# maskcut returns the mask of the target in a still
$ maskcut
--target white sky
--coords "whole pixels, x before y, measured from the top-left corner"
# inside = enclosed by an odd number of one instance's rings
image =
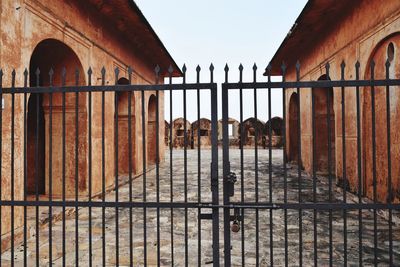
[[[203,82],[209,82],[209,73],[208,68],[211,62],[215,65],[214,81],[220,84],[224,79],[224,67],[227,62],[230,69],[229,81],[238,82],[238,67],[241,62],[244,67],[244,81],[252,81],[252,67],[255,62],[258,67],[257,81],[265,81],[266,77],[262,76],[263,71],[288,32],[307,1],[303,0],[246,0],[150,0],[134,0],[138,5],[178,65],[183,66],[184,62],[188,68],[187,75],[187,82],[194,82],[196,77],[195,66],[200,65],[202,69],[201,78]],[[264,121],[268,119],[267,91],[263,90],[257,93],[258,118]],[[187,117],[192,123],[197,117],[196,92],[187,92]],[[243,107],[244,119],[254,116],[253,92],[244,92]],[[238,91],[230,92],[229,116],[239,119],[239,108]],[[282,103],[280,90],[273,90],[272,105],[272,112],[271,116],[282,115]],[[182,93],[176,91],[173,95],[173,118],[183,116]],[[210,94],[206,91],[201,94],[201,117],[210,118]],[[165,100],[165,117],[169,121],[169,97],[167,92]],[[217,117],[221,118],[221,95],[219,93],[219,113]],[[177,78],[174,82],[181,82]]]

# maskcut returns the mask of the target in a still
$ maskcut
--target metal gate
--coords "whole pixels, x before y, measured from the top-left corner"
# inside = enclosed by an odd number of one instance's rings
[[[266,70],[267,82],[257,82],[257,66],[252,67],[253,81],[243,82],[243,66],[239,66],[239,83],[229,83],[229,67],[225,66],[225,81],[222,85],[222,120],[218,121],[218,86],[214,81],[214,67],[210,65],[208,82],[200,82],[201,67],[196,68],[196,83],[186,83],[186,66],[183,66],[183,80],[174,84],[172,67],[165,71],[155,68],[155,85],[134,84],[136,73],[130,68],[109,73],[103,68],[97,82],[91,68],[85,75],[88,84],[81,84],[80,73],[54,72],[23,73],[21,87],[17,72],[12,72],[10,86],[4,86],[2,72],[0,76],[2,107],[0,111],[0,168],[1,172],[0,203],[0,265],[116,266],[120,265],[169,266],[228,266],[377,265],[381,264],[395,266],[400,262],[399,210],[395,162],[398,158],[396,147],[398,128],[391,102],[397,95],[400,79],[389,79],[390,63],[386,64],[383,78],[374,76],[375,64],[370,65],[370,79],[360,80],[360,64],[354,65],[354,80],[345,80],[345,63],[339,67],[340,79],[331,79],[329,63],[319,81],[300,81],[300,64],[296,66],[295,81],[286,81],[286,65],[282,66],[282,81],[271,81],[270,68]],[[239,111],[238,137],[233,141],[229,127],[231,107]],[[282,106],[283,125],[276,133],[272,126],[273,105]],[[197,127],[187,122],[189,106],[196,111]],[[244,118],[244,106],[253,108],[254,116],[250,121]],[[203,114],[210,114],[208,129],[201,128]],[[269,123],[260,123],[260,109],[265,109]],[[273,96],[274,92],[282,92],[279,104]],[[338,118],[355,117],[354,123]],[[159,79],[164,76],[168,77],[165,84]],[[276,139],[283,144],[275,146]],[[222,157],[218,154],[222,145]]]

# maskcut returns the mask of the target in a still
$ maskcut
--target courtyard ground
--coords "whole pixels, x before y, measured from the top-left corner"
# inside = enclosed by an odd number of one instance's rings
[[[174,209],[172,218],[170,208],[160,209],[160,253],[162,266],[172,266],[171,229],[173,229],[173,266],[184,266],[185,245],[187,241],[189,266],[212,265],[211,220],[201,220],[201,249],[199,258],[198,237],[198,209],[188,209],[188,240],[185,240],[185,209]],[[143,208],[118,208],[119,266],[130,266],[130,237],[132,234],[132,249],[133,266],[142,266],[144,262],[144,231]],[[272,210],[272,227],[273,241],[270,240],[270,210],[259,210],[259,265],[269,267],[271,258],[270,249],[272,243],[273,261],[276,266],[284,266],[285,252],[284,210]],[[200,168],[200,189],[202,202],[211,202],[210,179],[211,150],[201,150],[201,167],[198,168],[197,150],[187,150],[187,199],[191,202],[198,202],[198,181]],[[246,266],[256,266],[256,215],[254,210],[246,210],[244,216],[244,261]],[[302,226],[303,266],[313,265],[314,255],[314,210],[302,210]],[[358,210],[348,210],[347,215],[347,249],[348,265],[357,266],[359,257],[359,229]],[[325,267],[329,262],[329,211],[317,211],[317,242],[318,264]],[[374,253],[373,210],[362,210],[362,246],[363,266],[373,265]],[[105,208],[105,258],[107,266],[114,266],[116,262],[116,208]],[[287,210],[287,217],[289,266],[299,265],[299,210]],[[92,236],[93,266],[102,266],[103,244],[102,234],[103,230],[102,208],[92,208],[91,220]],[[273,150],[271,175],[272,185],[272,198],[274,203],[282,203],[284,195],[284,172],[282,156],[282,150]],[[332,211],[333,266],[342,266],[344,252],[343,211]],[[80,208],[78,213],[79,259],[80,266],[88,266],[89,254],[89,215],[88,208]],[[147,265],[152,266],[157,265],[157,216],[156,209],[146,209]],[[255,200],[255,151],[247,148],[244,152],[243,168],[244,200],[250,202]],[[185,197],[184,188],[184,150],[174,150],[172,163],[173,193],[173,201],[183,202]],[[387,266],[389,262],[389,243],[387,213],[377,210],[378,265]],[[268,150],[258,150],[258,192],[260,201],[269,201],[269,167]],[[49,207],[40,207],[39,257],[40,265],[49,266],[49,225],[47,221]],[[53,208],[54,220],[52,227],[52,260],[54,266],[62,266],[62,232],[63,226],[59,208]],[[65,262],[67,266],[75,266],[75,215],[74,208],[68,208],[66,224],[66,249]],[[160,202],[170,202],[171,195],[169,150],[165,160],[160,166]],[[27,244],[27,254],[28,266],[34,265],[36,260],[36,241],[34,208],[28,208],[29,238]],[[287,164],[287,196],[290,203],[297,203],[299,185],[296,165]],[[234,202],[240,199],[241,170],[240,165],[240,150],[232,149],[230,153],[231,170],[237,174],[238,178],[235,189]],[[242,241],[240,233],[231,233],[232,241],[232,265],[242,266]],[[311,177],[302,172],[301,186],[303,202],[313,202],[313,181]],[[393,250],[394,262],[400,263],[400,236],[398,214],[395,214],[393,228]],[[153,169],[146,174],[146,201],[156,201],[156,173]],[[329,191],[328,177],[317,176],[317,202],[328,201]],[[132,180],[132,199],[139,202],[143,200],[143,175]],[[129,201],[129,185],[125,177],[120,177],[119,201]],[[333,203],[342,201],[343,192],[333,181],[332,194]],[[23,245],[15,247],[15,266],[23,265]],[[2,254],[2,266],[10,265],[10,250]],[[220,252],[223,256],[222,211],[221,213],[220,240]],[[347,193],[348,203],[359,201],[353,194]],[[115,201],[115,190],[107,194],[107,201]],[[219,151],[220,163],[219,175],[221,181],[222,169],[222,151]],[[222,199],[222,183],[220,183],[220,196]],[[130,213],[133,221],[130,229]],[[211,212],[205,208],[202,213]]]

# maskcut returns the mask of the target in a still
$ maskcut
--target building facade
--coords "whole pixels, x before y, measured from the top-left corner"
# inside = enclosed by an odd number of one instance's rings
[[[374,79],[385,79],[385,65],[387,58],[390,62],[389,77],[399,79],[400,19],[400,2],[380,0],[344,1],[330,0],[326,1],[310,0],[305,7],[271,61],[273,75],[281,75],[281,66],[284,61],[287,68],[286,81],[296,81],[296,61],[300,62],[300,80],[340,80],[342,61],[346,64],[344,68],[344,79],[350,80],[356,78],[356,62],[359,61],[359,79],[371,80],[371,61],[375,62]],[[370,87],[360,89],[361,124],[360,128],[361,148],[361,162],[358,162],[357,143],[357,101],[355,88],[346,88],[344,92],[345,106],[343,119],[342,114],[341,88],[325,88],[301,89],[299,94],[296,89],[285,89],[286,109],[286,135],[288,160],[297,161],[299,152],[301,154],[301,166],[310,173],[313,169],[312,145],[315,140],[316,148],[315,159],[317,172],[327,173],[328,163],[328,146],[331,146],[332,172],[336,175],[338,184],[343,184],[343,170],[345,170],[348,189],[353,192],[358,192],[358,177],[362,178],[361,190],[366,197],[373,198],[373,162],[371,98]],[[377,199],[381,202],[388,201],[387,139],[385,89],[381,87],[375,87],[375,106]],[[400,106],[398,89],[393,86],[390,90],[391,146],[391,162],[398,162],[400,158],[399,148],[400,139],[399,133],[400,121],[397,115]],[[392,201],[398,202],[400,198],[400,169],[398,164],[392,164]],[[312,96],[314,96],[315,118],[316,131],[314,136],[312,129]],[[343,138],[345,142],[346,162],[343,162]],[[301,137],[301,153],[297,138],[299,129]],[[300,107],[300,128],[297,127],[298,109]],[[330,63],[329,76],[326,75],[325,64]],[[329,129],[331,133],[331,145],[327,142]],[[342,119],[345,126],[344,137],[342,133]],[[361,173],[358,172],[358,163],[361,163]]]
[[[92,195],[100,193],[103,185],[101,178],[104,171],[106,189],[115,185],[115,124],[118,123],[118,174],[125,174],[129,172],[129,164],[136,175],[142,172],[144,159],[148,166],[156,162],[155,141],[157,135],[160,140],[160,158],[164,153],[164,96],[161,91],[158,99],[160,131],[156,133],[156,93],[146,90],[142,107],[142,92],[133,92],[129,98],[127,92],[117,93],[118,109],[115,109],[115,92],[105,92],[104,129],[102,125],[102,92],[94,92],[91,96],[92,105],[88,105],[88,92],[82,92],[77,95],[66,93],[64,106],[62,93],[46,94],[28,94],[26,110],[27,136],[24,135],[24,103],[23,94],[15,94],[15,106],[14,129],[11,129],[11,95],[3,95],[4,100],[2,134],[2,155],[1,198],[7,200],[13,196],[15,200],[22,200],[25,194],[38,194],[46,196],[50,194],[49,181],[51,177],[52,184],[51,193],[53,198],[63,197],[63,186],[65,186],[65,198],[75,197],[75,185],[77,181],[79,197],[88,198],[89,172],[92,176]],[[4,72],[3,87],[11,86],[11,71],[15,68],[16,74],[15,86],[24,87],[23,71],[26,67],[29,72],[28,86],[50,86],[49,71],[54,70],[52,85],[57,86],[62,85],[62,69],[66,67],[65,86],[84,85],[99,85],[128,84],[128,65],[133,69],[132,84],[152,84],[156,82],[154,69],[157,64],[166,71],[171,64],[174,68],[173,76],[180,76],[180,70],[135,3],[127,0],[105,1],[90,0],[86,1],[70,0],[53,1],[45,0],[19,0],[15,1],[0,1],[0,29],[1,33],[0,62]],[[10,232],[10,208],[2,207],[2,237]],[[15,208],[14,219],[15,229],[21,227],[23,220],[22,208]],[[65,176],[63,179],[63,113],[65,108]],[[128,127],[132,130],[131,144],[132,162],[128,162]],[[24,159],[26,159],[27,188],[24,188]],[[75,123],[76,103],[78,103],[78,128]],[[74,148],[76,139],[79,143],[77,160]],[[143,158],[143,144],[146,144],[146,159]],[[89,138],[91,137],[92,149],[89,153]],[[89,154],[93,165],[89,171]],[[91,122],[91,136],[89,137],[89,118]],[[106,70],[103,82],[102,73],[103,66]],[[115,69],[119,70],[118,81],[115,75]],[[14,184],[14,192],[11,192],[11,180]],[[24,152],[24,140],[26,140],[26,157]],[[142,127],[145,123],[145,133],[143,138]],[[128,105],[131,109],[131,116],[128,115]],[[145,112],[145,118],[141,116],[143,108]],[[128,117],[131,117],[131,125],[128,124]],[[90,78],[88,71],[90,67],[92,71]],[[102,147],[104,131],[104,152]],[[102,152],[106,155],[103,163]],[[161,73],[161,81],[166,72]],[[14,145],[14,155],[10,152]],[[15,141],[11,145],[12,135]]]

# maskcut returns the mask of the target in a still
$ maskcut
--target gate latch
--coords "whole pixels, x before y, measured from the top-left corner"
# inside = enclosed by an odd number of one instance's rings
[[[227,175],[226,180],[227,191],[230,197],[232,197],[234,194],[234,184],[236,183],[237,179],[237,177],[235,173],[231,172]]]

